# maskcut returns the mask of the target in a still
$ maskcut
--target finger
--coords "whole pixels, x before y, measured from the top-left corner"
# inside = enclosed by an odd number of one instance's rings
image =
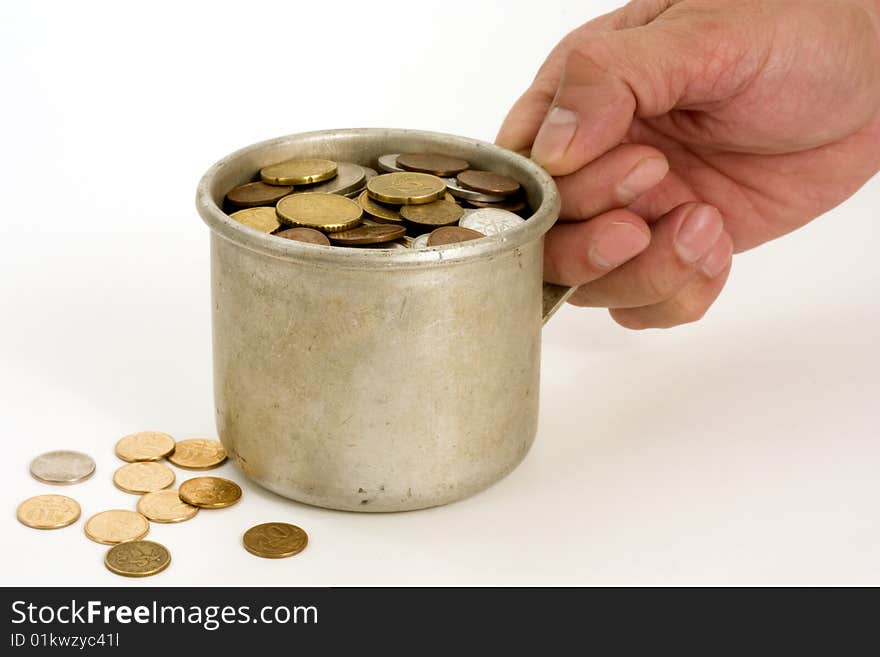
[[[726,283],[730,271],[733,248],[733,242],[727,234],[724,233],[704,260],[699,273],[688,285],[672,298],[656,304],[635,308],[610,309],[610,313],[613,319],[624,327],[637,330],[649,328],[666,328],[696,321],[702,318],[717,298]]]
[[[621,144],[575,173],[555,179],[563,202],[559,218],[566,220],[585,220],[614,208],[626,207],[661,182],[670,168],[664,154],[653,147],[639,144]]]
[[[703,260],[710,252],[724,230],[721,215],[714,207],[700,203],[689,203],[673,210],[653,225],[651,245],[637,257],[602,277],[578,288],[570,300],[574,305],[625,308],[645,306],[661,302],[671,298],[695,276]]]
[[[581,285],[597,278],[641,253],[649,245],[651,238],[650,229],[640,217],[624,208],[605,213],[585,222],[558,224],[549,231],[545,239],[544,254],[544,278],[550,282],[574,286]]]

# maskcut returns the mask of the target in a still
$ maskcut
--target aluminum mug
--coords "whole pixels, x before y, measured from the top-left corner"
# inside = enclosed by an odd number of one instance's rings
[[[444,504],[470,496],[504,477],[522,461],[536,436],[539,401],[541,324],[566,299],[570,289],[542,284],[543,236],[558,217],[560,202],[553,179],[529,159],[488,143],[447,134],[401,129],[350,129],[290,135],[249,146],[220,160],[203,176],[197,191],[197,209],[211,230],[214,384],[218,434],[228,453],[250,479],[283,496],[319,507],[366,512],[406,511]],[[473,166],[511,176],[522,184],[534,214],[518,227],[497,235],[449,246],[419,250],[361,249],[304,244],[259,233],[229,218],[221,209],[225,192],[249,180],[264,166],[290,158],[318,157],[375,167],[381,154],[425,151],[463,158]]]

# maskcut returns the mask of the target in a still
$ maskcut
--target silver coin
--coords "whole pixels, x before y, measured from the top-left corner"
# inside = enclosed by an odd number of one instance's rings
[[[365,168],[357,164],[346,162],[337,162],[337,175],[333,178],[327,181],[296,190],[294,193],[301,192],[311,192],[344,195],[354,190],[365,186],[367,172]]]
[[[445,178],[446,184],[448,192],[459,199],[472,200],[490,203],[495,202],[499,202],[507,200],[505,197],[490,195],[468,189],[459,184],[455,178]]]
[[[385,172],[404,172],[405,170],[397,165],[397,157],[401,154],[396,153],[394,154],[386,154],[379,157],[378,162],[379,169]]]
[[[84,480],[92,475],[96,467],[94,459],[86,454],[76,451],[58,450],[45,453],[35,458],[30,465],[30,471],[33,477],[46,483],[57,484],[73,484]]]
[[[476,209],[460,219],[459,225],[463,227],[475,230],[486,235],[494,235],[515,227],[524,222],[525,220],[510,211],[492,208]]]
[[[369,167],[362,167],[365,172],[365,179],[362,185],[358,188],[344,194],[348,198],[356,199],[366,188],[366,185],[369,180],[378,175],[377,171]]]
[[[418,249],[427,248],[427,243],[430,233],[426,233],[413,238],[411,248]]]

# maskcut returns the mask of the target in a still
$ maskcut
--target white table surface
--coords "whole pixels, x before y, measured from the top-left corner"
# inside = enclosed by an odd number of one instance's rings
[[[194,186],[204,169],[230,150],[267,137],[319,128],[376,125],[420,127],[490,139],[508,108],[560,35],[614,3],[546,2],[511,7],[511,3],[454,4],[442,13],[416,3],[344,3],[330,17],[321,6],[279,5],[268,23],[263,12],[205,3],[132,8],[108,3],[97,13],[62,4],[27,8],[15,3],[0,9],[0,59],[0,81],[9,92],[1,107],[3,199],[0,244],[0,401],[3,425],[1,585],[825,584],[880,584],[880,308],[880,184],[877,177],[848,202],[794,235],[737,257],[727,289],[703,322],[667,331],[628,332],[614,324],[604,311],[564,308],[545,329],[541,418],[536,444],[521,467],[499,484],[469,500],[429,511],[380,515],[331,512],[293,503],[247,483],[231,463],[216,471],[245,485],[242,503],[177,526],[154,525],[150,537],[167,545],[175,557],[171,569],[145,581],[122,580],[103,569],[104,547],[84,538],[81,521],[66,529],[43,533],[17,524],[14,509],[23,498],[52,491],[72,495],[82,504],[84,517],[108,507],[133,508],[135,499],[112,486],[114,440],[129,432],[155,428],[184,437],[213,437],[207,232],[193,209]],[[275,561],[257,559],[240,548],[240,534],[250,525],[269,520],[294,521],[310,533],[310,547],[296,558]],[[92,480],[63,490],[38,483],[26,471],[31,457],[53,448],[79,449],[95,456],[99,468]],[[277,73],[311,52],[323,53],[324,65],[282,76]],[[317,27],[290,34],[291,24]]]

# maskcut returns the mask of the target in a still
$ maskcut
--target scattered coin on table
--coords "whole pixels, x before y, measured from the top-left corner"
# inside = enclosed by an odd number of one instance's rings
[[[227,460],[227,453],[222,444],[218,441],[206,439],[188,439],[177,442],[174,451],[168,456],[168,460],[174,465],[185,469],[196,470],[210,469],[220,465]]]
[[[30,473],[36,479],[45,483],[56,484],[72,484],[86,480],[94,473],[96,466],[94,459],[88,455],[81,452],[68,450],[55,450],[43,454],[33,459],[30,464]]]
[[[145,540],[136,540],[118,544],[108,550],[104,559],[104,563],[109,570],[117,574],[129,577],[144,577],[156,574],[168,567],[171,561],[170,551],[164,546],[156,542]]]
[[[183,482],[179,489],[179,495],[181,500],[190,505],[206,509],[216,509],[228,507],[238,502],[242,495],[242,489],[234,482],[224,478],[207,476],[194,478]]]
[[[116,443],[115,452],[120,459],[130,462],[149,461],[158,461],[175,450],[175,440],[169,435],[161,432],[147,431],[132,434],[125,436]]]
[[[308,537],[305,531],[299,527],[291,524],[278,522],[271,522],[257,525],[247,530],[243,537],[243,543],[248,552],[263,558],[283,558],[293,556],[303,551],[308,543]]]
[[[167,488],[175,482],[175,473],[164,464],[156,462],[137,462],[127,464],[117,469],[113,476],[113,482],[119,489],[129,493],[142,494],[161,490]]]
[[[16,515],[18,520],[26,526],[37,529],[57,529],[72,525],[80,516],[81,512],[79,504],[71,498],[60,495],[39,495],[26,500],[18,506]]]
[[[138,512],[127,510],[115,509],[101,512],[94,515],[86,521],[84,529],[86,535],[93,541],[104,544],[114,544],[141,539],[149,532],[150,526],[148,520]]]
[[[137,511],[147,518],[150,522],[169,523],[179,523],[193,518],[200,509],[187,503],[180,499],[178,489],[165,489],[144,494],[137,503]]]

